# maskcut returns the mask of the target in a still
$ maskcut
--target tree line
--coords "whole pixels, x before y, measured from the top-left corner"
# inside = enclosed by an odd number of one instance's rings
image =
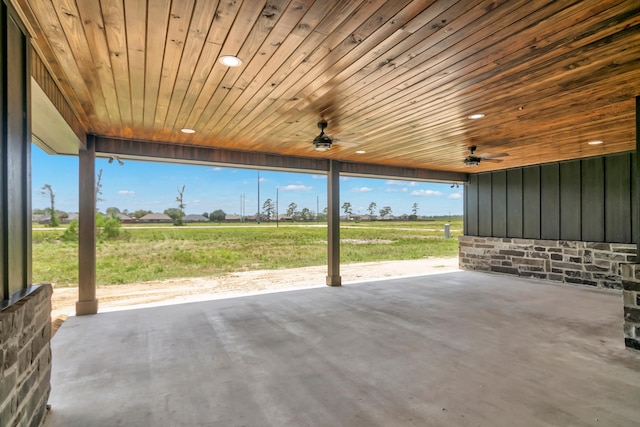
[[[308,208],[298,209],[297,203],[291,202],[287,207],[284,219],[295,221],[325,221],[327,217],[327,208],[325,207],[322,212],[316,212]],[[49,225],[53,227],[58,226],[61,218],[69,217],[67,213],[55,210],[55,194],[50,184],[44,184],[41,190],[41,194],[49,199],[49,207],[41,210],[34,209],[32,213],[37,214],[50,214]],[[185,215],[186,202],[184,201],[185,185],[177,188],[178,194],[176,198],[177,207],[167,208],[163,213],[171,218],[175,225],[183,225],[183,219]],[[119,214],[123,214],[138,220],[153,211],[141,209],[130,212],[126,209],[122,210],[116,207],[107,207],[106,212],[107,217],[119,220]],[[258,220],[272,221],[277,214],[277,207],[272,199],[268,198],[262,205],[262,212],[255,214]],[[392,207],[384,206],[379,209],[376,202],[372,201],[367,208],[370,221],[379,218],[383,220],[392,214]],[[225,220],[227,215],[221,208],[210,212],[203,212],[202,216],[213,222],[220,222]],[[98,202],[103,201],[101,197],[102,179],[102,169],[97,173],[95,189],[96,211],[99,215],[97,207]],[[353,219],[353,205],[346,200],[341,207],[347,219]],[[419,208],[418,203],[412,203],[412,214],[408,218],[416,221]]]

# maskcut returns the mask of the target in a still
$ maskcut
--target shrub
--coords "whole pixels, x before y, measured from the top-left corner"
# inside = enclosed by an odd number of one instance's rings
[[[78,240],[78,221],[79,220],[76,219],[72,220],[67,228],[61,236],[62,240],[69,242],[77,242]]]

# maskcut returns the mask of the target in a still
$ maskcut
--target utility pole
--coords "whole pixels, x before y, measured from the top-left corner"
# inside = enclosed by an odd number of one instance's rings
[[[276,223],[277,229],[279,226],[279,214],[278,210],[279,194],[279,187],[277,187],[276,190]]]
[[[258,208],[257,219],[257,223],[260,224],[261,209],[260,204],[260,174],[258,170],[257,191],[257,202]]]

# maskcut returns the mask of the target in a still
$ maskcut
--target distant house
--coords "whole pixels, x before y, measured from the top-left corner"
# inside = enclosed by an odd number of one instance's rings
[[[241,222],[242,220],[242,216],[240,215],[230,214],[226,214],[225,217],[225,221],[230,222]]]
[[[188,214],[190,215],[185,215],[182,219],[183,222],[188,223],[205,222],[209,222],[208,218],[202,215],[196,214]]]
[[[140,223],[171,223],[174,221],[168,215],[161,213],[150,213],[138,219]]]
[[[74,220],[78,220],[79,216],[79,214],[77,213],[68,213],[67,217],[61,219],[61,223],[69,223]]]
[[[46,214],[32,214],[32,222],[40,223],[41,224],[48,223],[50,219],[50,215]]]
[[[116,216],[120,221],[121,223],[126,224],[135,223],[136,221],[135,219],[127,215],[122,213],[118,213]]]

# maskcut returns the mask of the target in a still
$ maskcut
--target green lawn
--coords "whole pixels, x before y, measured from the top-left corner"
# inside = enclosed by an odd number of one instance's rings
[[[177,227],[172,226],[131,228],[123,226],[125,237],[118,240],[100,241],[97,246],[97,284],[117,284],[182,277],[214,276],[236,271],[290,268],[326,264],[326,229],[324,224],[307,226],[269,223],[258,225],[254,223],[244,227],[209,224],[210,227],[195,226]],[[405,260],[429,257],[457,257],[457,236],[462,234],[462,220],[451,221],[453,238],[443,239],[444,221],[416,222],[375,222],[343,223],[341,231],[341,263],[348,263],[387,260]],[[77,284],[77,242],[65,242],[60,239],[62,231],[38,228],[33,230],[33,283],[54,283],[60,286]]]

